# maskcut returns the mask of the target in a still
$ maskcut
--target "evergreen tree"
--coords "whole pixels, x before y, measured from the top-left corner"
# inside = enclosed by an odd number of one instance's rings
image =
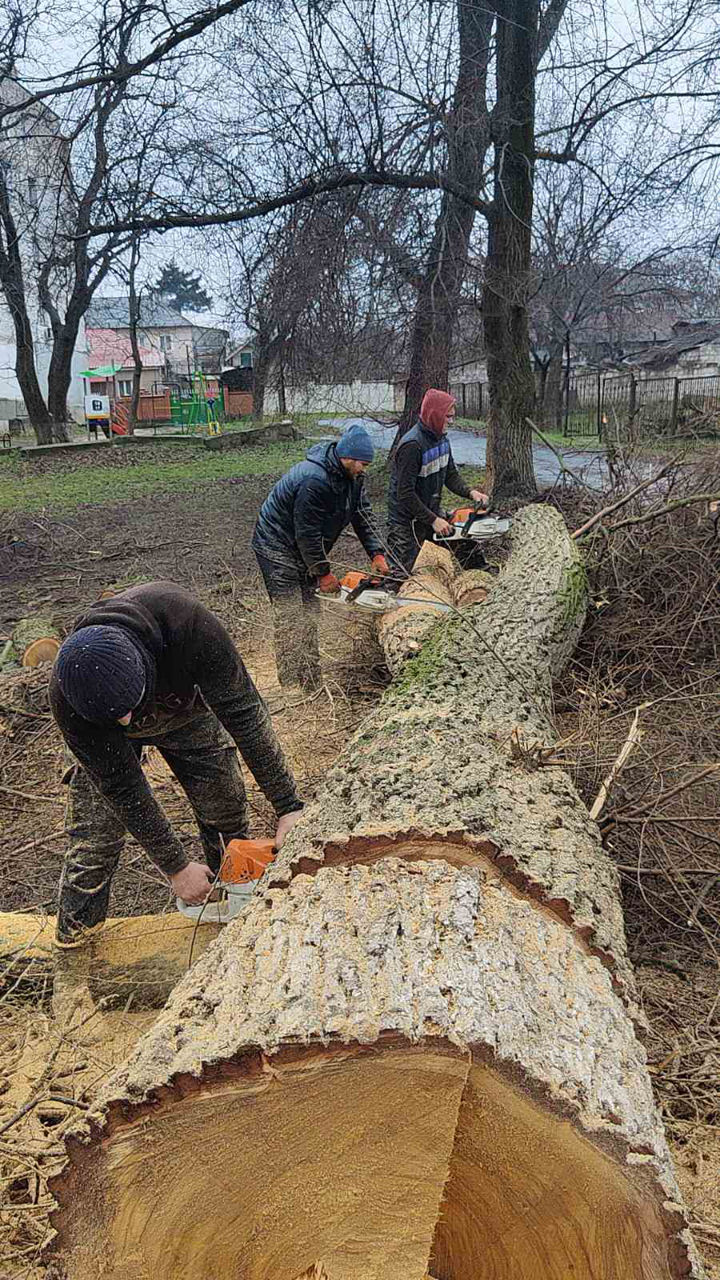
[[[186,310],[198,312],[208,310],[212,304],[212,299],[201,286],[201,273],[184,272],[173,259],[163,267],[157,280],[151,287],[154,293],[163,294],[172,306],[181,311]]]

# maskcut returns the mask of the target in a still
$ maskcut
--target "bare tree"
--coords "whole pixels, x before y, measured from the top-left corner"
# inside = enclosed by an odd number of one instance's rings
[[[194,96],[173,44],[173,66],[182,90],[173,100],[173,128],[168,149],[176,172],[147,192],[143,207],[123,215],[118,207],[91,220],[89,238],[173,228],[244,224],[334,192],[404,192],[426,219],[423,248],[427,255],[418,294],[406,422],[414,411],[425,384],[446,381],[454,318],[460,302],[475,214],[480,211],[486,223],[485,270],[482,304],[491,398],[488,456],[496,496],[533,491],[531,437],[525,421],[533,402],[527,311],[534,284],[531,238],[534,182],[538,165],[593,165],[593,136],[611,118],[626,120],[634,110],[641,134],[658,103],[705,102],[691,51],[690,24],[702,20],[702,0],[674,0],[673,5],[650,9],[627,39],[606,20],[605,7],[583,0],[572,10],[565,0],[460,0],[432,7],[421,0],[338,1],[330,6],[280,0],[272,7],[249,2],[217,9],[223,24],[204,28],[205,68],[224,81],[221,113],[214,98]],[[668,116],[664,121],[667,143],[655,169],[675,154],[696,166],[713,151],[699,116],[678,129]],[[106,70],[98,65],[67,83],[110,86],[143,74],[148,60],[135,56]],[[559,94],[560,110],[549,117],[544,103],[551,89]],[[156,46],[168,50],[173,37],[163,29]]]

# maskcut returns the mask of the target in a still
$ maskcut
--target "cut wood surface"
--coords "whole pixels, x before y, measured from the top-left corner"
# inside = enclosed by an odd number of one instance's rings
[[[448,549],[426,541],[421,547],[413,572],[397,593],[399,600],[412,601],[379,617],[378,634],[388,668],[394,674],[398,672],[407,659],[418,654],[429,629],[444,617],[443,611],[450,607],[456,609],[483,602],[496,582],[495,576],[480,570],[462,571],[454,557]]]
[[[577,553],[557,512],[534,506],[517,518],[510,561],[487,602],[433,626],[418,657],[409,661],[329,776],[326,786],[288,838],[278,864],[243,917],[227,928],[176,988],[161,1015],[106,1086],[69,1147],[70,1164],[53,1186],[59,1202],[52,1274],[71,1280],[293,1280],[315,1274],[333,1280],[612,1280],[676,1280],[703,1275],[689,1234],[634,1020],[635,1009],[615,872],[568,777],[559,768],[538,768],[533,743],[551,743],[550,683],[572,650],[585,612],[585,578]]]
[[[89,942],[92,952],[92,990],[96,998],[106,997],[123,1006],[131,999],[133,1008],[160,1008],[188,968],[191,945],[194,959],[198,958],[221,931],[222,926],[210,923],[199,925],[196,932],[194,922],[178,913],[167,915],[109,919]],[[19,913],[0,913],[0,988],[17,982],[16,992],[30,994],[47,985],[52,972],[55,918]]]
[[[39,615],[19,620],[13,631],[12,638],[13,647],[23,667],[35,667],[45,662],[53,661],[57,654],[62,640],[61,634],[49,617]]]

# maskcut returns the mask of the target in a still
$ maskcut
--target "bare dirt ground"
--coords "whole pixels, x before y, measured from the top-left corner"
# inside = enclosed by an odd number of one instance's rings
[[[348,630],[329,610],[321,633],[327,688],[297,707],[287,708],[276,686],[269,612],[248,542],[255,515],[269,485],[268,478],[247,478],[202,486],[197,493],[159,494],[108,508],[87,507],[61,517],[17,516],[0,525],[0,637],[9,634],[16,619],[36,611],[50,613],[65,627],[109,585],[162,577],[174,579],[195,592],[227,625],[262,691],[270,695],[274,722],[304,794],[308,799],[383,687],[369,631]],[[81,1050],[60,1039],[42,1000],[33,1008],[19,998],[11,989],[0,1000],[0,1280],[38,1280],[37,1253],[49,1232],[47,1180],[62,1160],[62,1137],[96,1083],[120,1062],[154,1015],[126,1010],[108,1014],[109,1035],[99,1044]],[[646,939],[634,899],[627,923],[649,1027],[647,1046],[659,1102],[664,1112],[679,1176],[711,1280],[720,1280],[720,1118],[717,1031],[705,1020],[718,986],[710,954],[683,955],[682,964],[658,953],[656,931]],[[43,702],[41,674],[36,694],[21,712],[8,710],[5,684],[0,677],[0,909],[52,913],[64,847],[60,740]],[[166,883],[130,840],[116,881],[111,911],[120,915],[173,911]],[[151,781],[189,851],[200,851],[188,805],[158,756],[148,764]],[[271,831],[271,815],[261,794],[249,786],[256,835]],[[574,772],[586,800],[597,791],[597,769]],[[341,542],[338,562],[357,565],[357,543]],[[561,732],[573,732],[574,701],[569,697]]]

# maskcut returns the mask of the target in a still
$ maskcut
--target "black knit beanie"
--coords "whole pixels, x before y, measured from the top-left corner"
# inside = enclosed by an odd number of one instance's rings
[[[148,685],[148,673],[141,649],[124,629],[113,626],[91,625],[74,632],[62,643],[55,662],[54,671],[63,694],[77,714],[87,720],[98,724],[115,722],[139,705]]]

